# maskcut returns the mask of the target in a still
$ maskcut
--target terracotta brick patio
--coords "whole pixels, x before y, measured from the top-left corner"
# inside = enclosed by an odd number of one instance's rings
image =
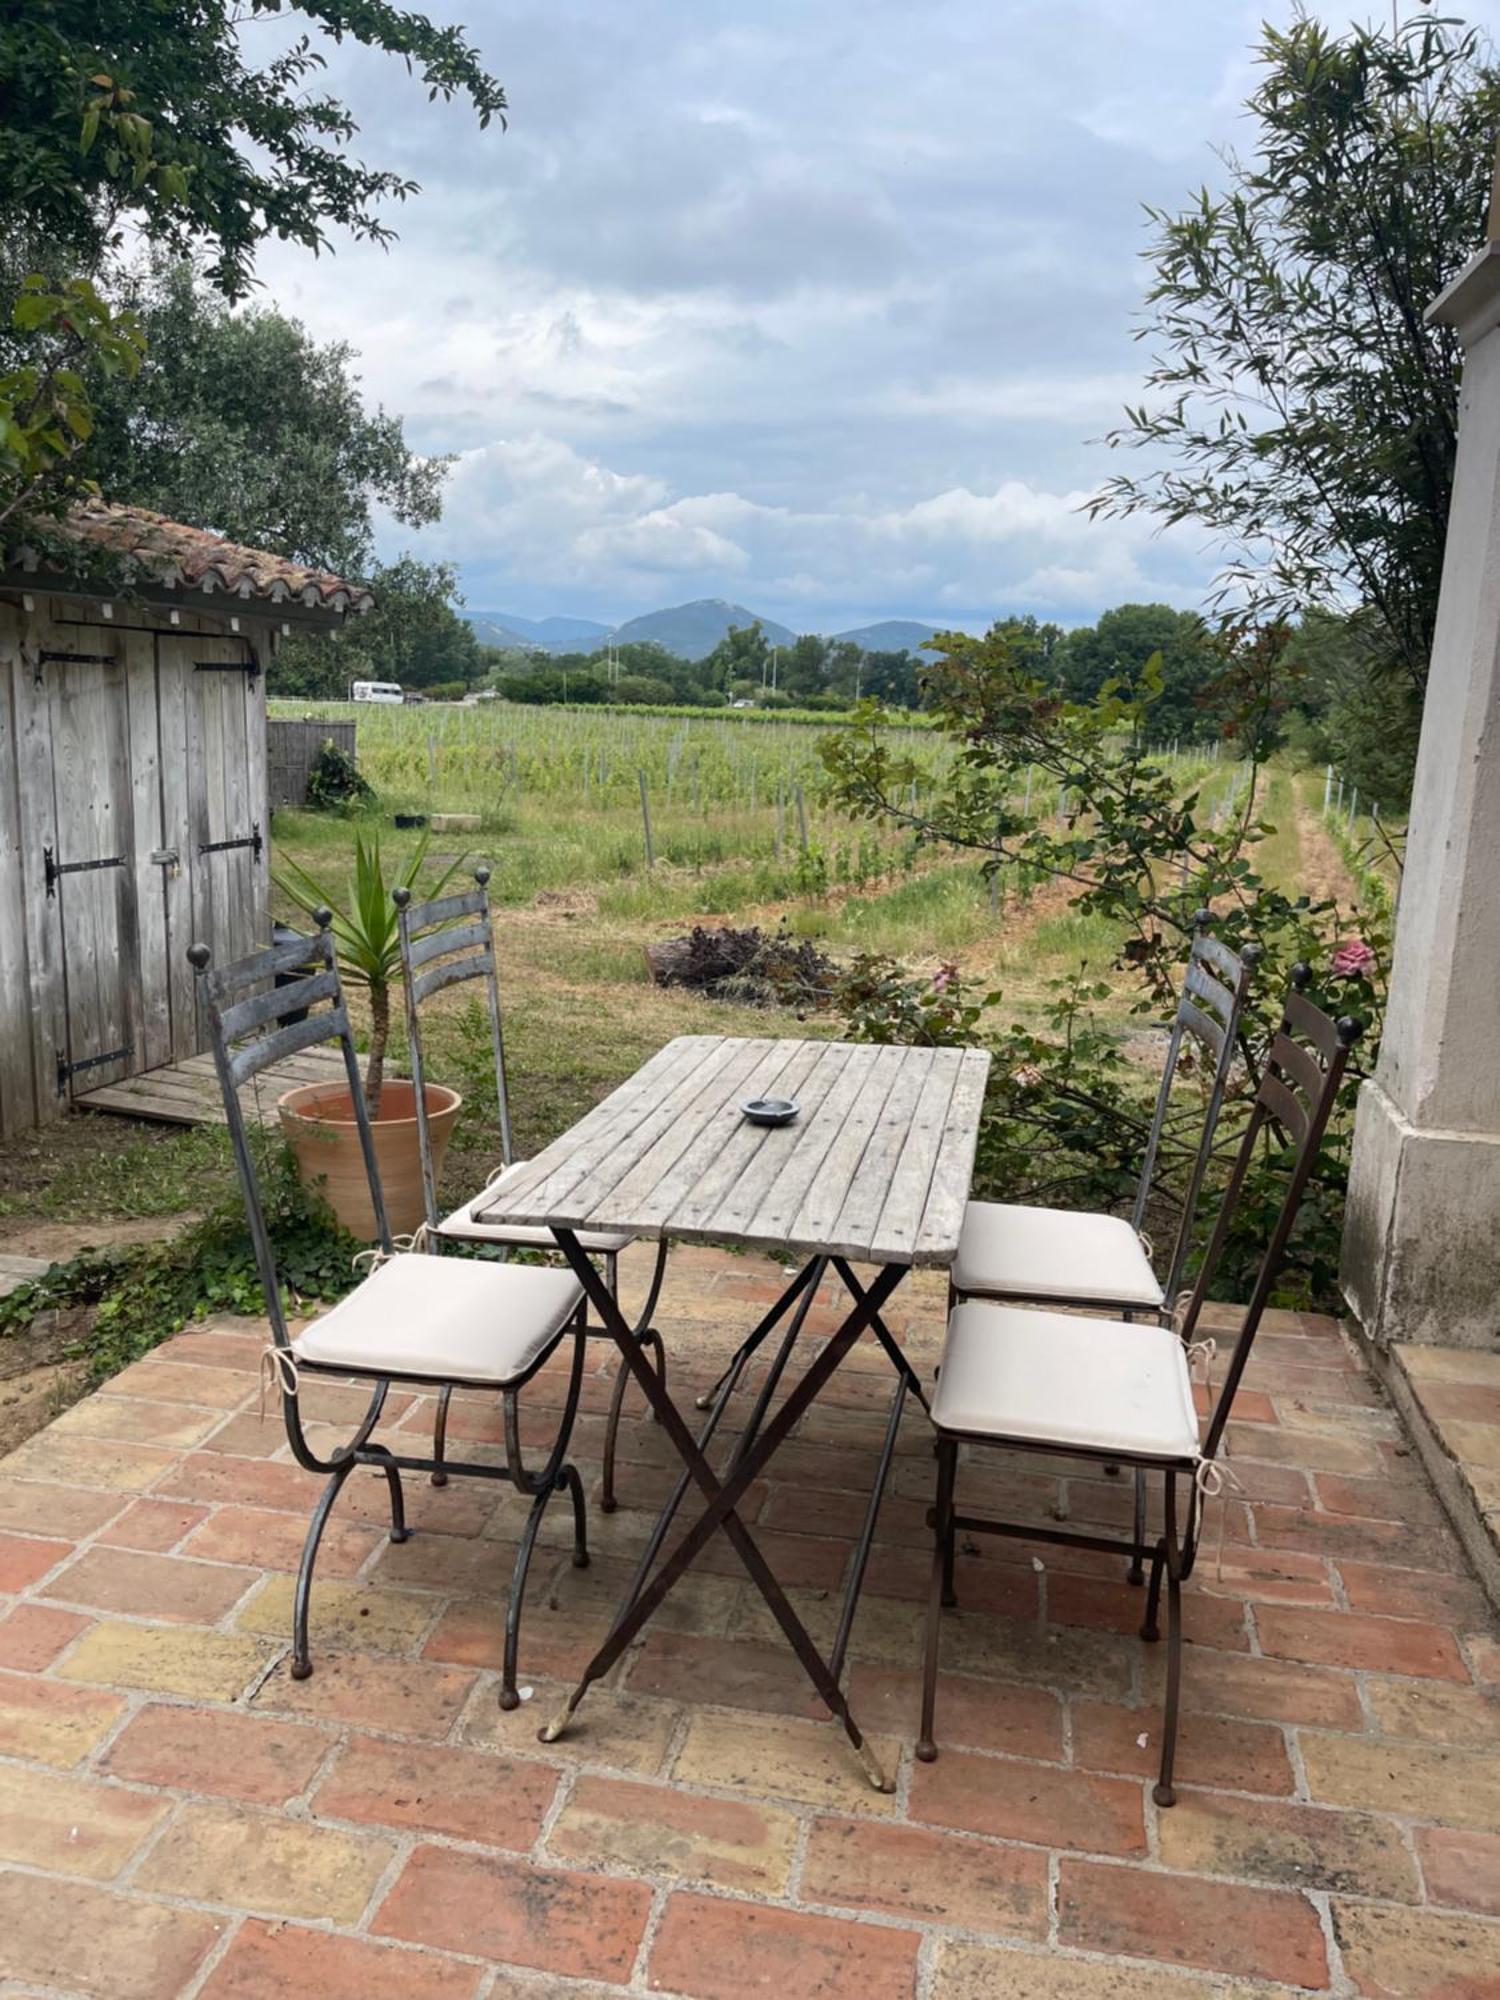
[[[146,2000],[316,1994],[323,2000],[457,2000],[634,1989],[714,2000],[1058,1995],[1070,2000],[1271,1996],[1305,1988],[1394,2000],[1500,1996],[1500,1646],[1483,1597],[1392,1416],[1330,1321],[1271,1314],[1230,1435],[1245,1498],[1230,1502],[1220,1576],[1211,1531],[1189,1600],[1180,1804],[1153,1807],[1158,1655],[1133,1636],[1141,1602],[1113,1560],[992,1543],[959,1563],[960,1611],[948,1615],[938,1763],[912,1761],[931,1455],[920,1418],[905,1429],[851,1653],[855,1705],[900,1773],[895,1796],[875,1795],[816,1706],[722,1541],[562,1742],[544,1751],[535,1734],[558,1685],[592,1651],[671,1472],[655,1426],[626,1423],[618,1515],[591,1515],[594,1567],[570,1568],[562,1512],[534,1576],[521,1658],[535,1698],[510,1716],[496,1705],[500,1602],[521,1514],[515,1497],[487,1487],[410,1488],[417,1537],[389,1546],[378,1479],[350,1486],[325,1546],[314,1602],[315,1676],[298,1685],[285,1674],[290,1580],[315,1482],[289,1462],[279,1417],[257,1418],[258,1329],[236,1320],[174,1339],[0,1463],[0,1467],[0,1992]],[[755,1504],[763,1546],[825,1636],[883,1423],[889,1379],[877,1350],[861,1347]],[[679,1380],[700,1386],[781,1279],[767,1263],[687,1250],[674,1256],[662,1324]],[[1129,1510],[1121,1482],[1019,1471],[992,1455],[963,1490],[1105,1522]],[[908,1294],[910,1351],[926,1370],[936,1357],[942,1297],[930,1286]],[[607,1376],[591,1377],[574,1455],[596,1486]],[[455,1408],[455,1432],[493,1449],[496,1410],[477,1397]],[[346,1418],[356,1393],[330,1386],[308,1397],[315,1415]],[[398,1428],[426,1428],[430,1403],[392,1396]],[[557,1388],[528,1395],[538,1442]]]

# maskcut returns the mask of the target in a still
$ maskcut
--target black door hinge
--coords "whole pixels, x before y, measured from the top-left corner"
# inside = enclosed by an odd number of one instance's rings
[[[51,847],[44,847],[44,869],[45,893],[48,898],[55,897],[58,879],[66,874],[89,872],[95,870],[124,867],[126,858],[122,855],[63,864],[57,860]]]
[[[252,850],[254,859],[258,862],[264,849],[260,825],[255,823],[249,836],[199,843],[198,850],[200,856],[239,849],[248,848]]]
[[[80,1073],[116,1062],[132,1054],[132,1045],[125,1046],[86,1058],[70,1061],[60,1056],[57,1060],[57,1090],[59,1095],[66,1094],[71,1078]]]
[[[116,654],[84,653],[44,649],[37,652],[34,673],[34,682],[40,686],[43,680],[43,670],[49,663],[116,665],[118,660]]]

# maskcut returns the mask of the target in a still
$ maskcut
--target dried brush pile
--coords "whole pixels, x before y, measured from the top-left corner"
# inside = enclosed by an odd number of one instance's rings
[[[793,938],[783,926],[770,936],[757,927],[695,927],[687,936],[662,940],[647,946],[646,957],[652,976],[660,986],[688,986],[713,998],[760,1006],[807,1007],[829,1004],[837,986],[840,972],[834,961],[809,941]]]

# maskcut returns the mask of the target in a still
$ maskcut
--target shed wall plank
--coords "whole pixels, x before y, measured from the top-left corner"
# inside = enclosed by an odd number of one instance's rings
[[[23,894],[22,833],[14,684],[20,673],[20,619],[16,608],[0,603],[0,1136],[8,1138],[32,1128],[37,1122],[31,1022],[30,973]]]

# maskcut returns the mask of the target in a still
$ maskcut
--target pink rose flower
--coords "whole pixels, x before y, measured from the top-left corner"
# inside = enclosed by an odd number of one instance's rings
[[[1332,959],[1331,970],[1335,976],[1345,977],[1370,976],[1376,969],[1378,964],[1374,951],[1365,941],[1355,938],[1345,941],[1336,951]]]

